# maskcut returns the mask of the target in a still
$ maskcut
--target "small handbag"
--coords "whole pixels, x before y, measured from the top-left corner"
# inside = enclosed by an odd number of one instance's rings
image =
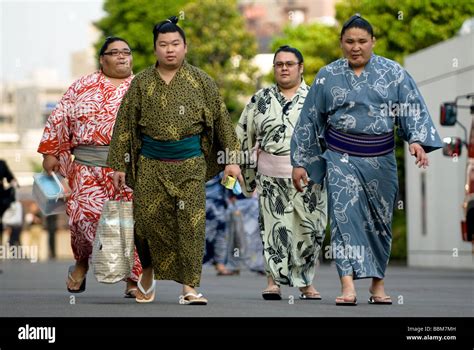
[[[134,259],[134,232],[133,205],[133,201],[115,200],[107,200],[104,204],[98,225],[93,245],[92,258],[92,265],[95,277],[99,283],[116,283],[121,281],[130,276],[133,267]]]
[[[13,227],[22,226],[23,222],[23,210],[22,205],[19,201],[15,201],[10,204],[9,208],[5,211],[2,217],[2,221],[3,225]]]

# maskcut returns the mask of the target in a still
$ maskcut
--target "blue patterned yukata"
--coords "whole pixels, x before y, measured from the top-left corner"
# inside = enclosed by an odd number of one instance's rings
[[[383,278],[389,260],[392,237],[391,227],[393,210],[398,190],[397,170],[393,139],[393,133],[396,125],[399,136],[409,143],[419,143],[427,153],[443,146],[429,114],[427,107],[412,77],[396,62],[373,54],[361,74],[357,76],[344,58],[335,61],[321,69],[317,75],[307,96],[291,141],[291,159],[293,167],[302,167],[306,169],[310,178],[317,183],[327,185],[331,238],[331,256],[335,261],[340,277],[352,275],[354,279],[367,278]],[[392,136],[392,148],[384,153],[374,149],[372,154],[365,154],[366,143]],[[344,148],[354,138],[358,139],[357,145]]]

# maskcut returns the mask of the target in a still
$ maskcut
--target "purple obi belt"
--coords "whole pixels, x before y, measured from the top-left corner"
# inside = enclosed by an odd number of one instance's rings
[[[393,151],[395,144],[394,132],[381,135],[372,135],[350,134],[342,132],[331,127],[326,130],[325,139],[327,146],[330,150],[355,156],[366,157],[372,157],[384,155]]]

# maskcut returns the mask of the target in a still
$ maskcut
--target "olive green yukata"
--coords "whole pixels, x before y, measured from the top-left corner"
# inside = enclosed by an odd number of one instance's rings
[[[171,280],[190,286],[199,286],[201,274],[205,240],[205,182],[223,169],[224,164],[217,164],[218,152],[227,149],[227,153],[240,150],[231,120],[214,81],[201,70],[185,62],[167,85],[153,65],[136,75],[123,100],[117,117],[108,160],[112,168],[126,173],[126,182],[134,191],[134,205],[135,237],[141,260],[147,260],[142,249],[148,245],[155,279],[160,280]],[[193,152],[189,153],[181,140],[193,140],[199,142]],[[149,157],[149,152],[145,151],[150,143],[159,145],[157,157]],[[168,145],[178,157],[169,157]]]

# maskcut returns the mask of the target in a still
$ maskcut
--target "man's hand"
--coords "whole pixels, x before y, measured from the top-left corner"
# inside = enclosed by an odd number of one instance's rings
[[[240,166],[236,164],[230,164],[225,166],[223,178],[225,180],[229,175],[237,179],[238,179],[239,183],[240,183],[242,187],[244,182],[243,179],[243,178],[241,174]]]
[[[44,155],[43,161],[42,165],[45,171],[50,175],[53,173],[51,172],[58,172],[59,170],[59,159],[52,155]]]
[[[304,191],[302,185],[301,186],[301,182],[302,180],[305,185],[308,185],[308,176],[306,171],[305,168],[299,167],[294,167],[292,171],[292,174],[293,184],[298,192],[302,192]]]
[[[422,146],[417,143],[413,143],[409,145],[409,148],[410,154],[417,158],[415,163],[419,168],[423,167],[425,169],[429,166],[429,162],[428,157]]]
[[[113,175],[113,184],[116,190],[116,191],[120,191],[125,185],[125,172],[115,171]]]

